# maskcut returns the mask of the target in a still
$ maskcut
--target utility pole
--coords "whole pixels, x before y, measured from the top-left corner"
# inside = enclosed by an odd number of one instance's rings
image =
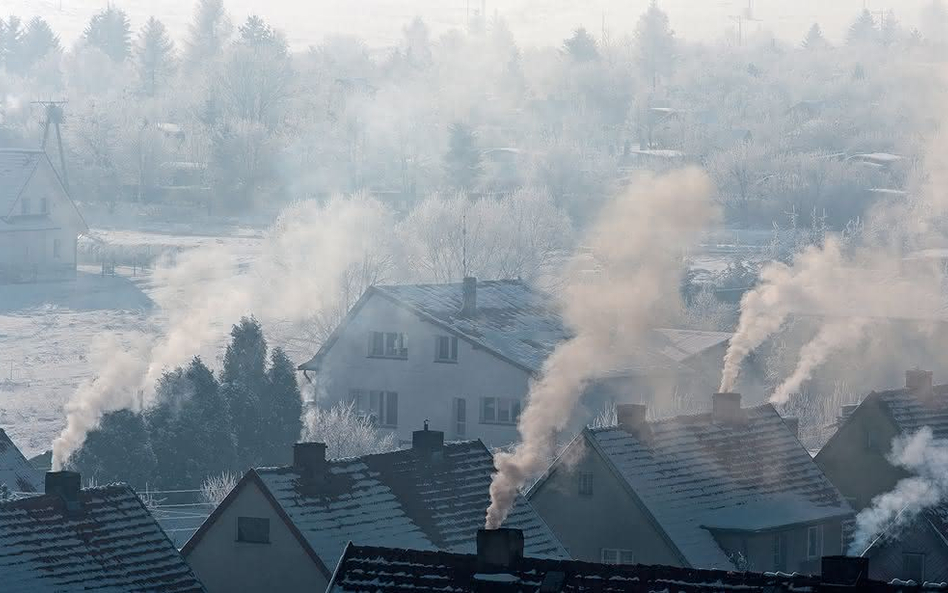
[[[61,132],[61,125],[63,121],[65,100],[57,101],[51,101],[35,101],[32,103],[44,106],[45,117],[43,127],[43,135],[41,143],[41,149],[45,152],[51,124],[55,129],[57,140],[62,181],[67,192],[69,192],[69,183]]]

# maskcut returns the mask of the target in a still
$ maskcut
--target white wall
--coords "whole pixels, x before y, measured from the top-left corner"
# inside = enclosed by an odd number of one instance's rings
[[[435,362],[435,336],[448,334],[405,309],[378,295],[372,295],[326,355],[319,378],[326,381],[327,402],[348,400],[350,389],[394,391],[398,393],[398,423],[396,432],[400,440],[410,441],[412,431],[420,429],[425,418],[430,419],[430,429],[444,431],[447,440],[463,438],[454,431],[452,422],[453,398],[464,398],[467,403],[467,429],[463,439],[479,438],[488,446],[506,445],[517,440],[518,434],[515,425],[480,424],[480,397],[489,396],[524,399],[528,389],[529,373],[459,339],[457,364]],[[408,360],[368,358],[369,334],[373,331],[408,333],[409,347]]]

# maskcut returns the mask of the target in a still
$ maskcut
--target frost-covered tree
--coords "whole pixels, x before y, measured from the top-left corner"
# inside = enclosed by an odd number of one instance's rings
[[[39,17],[34,17],[23,31],[11,29],[13,41],[6,54],[7,67],[10,71],[22,74],[28,74],[36,67],[39,62],[48,56],[61,52],[61,47],[59,39],[45,20]]]
[[[148,96],[155,96],[168,82],[174,73],[176,60],[174,46],[163,23],[154,17],[150,17],[140,32],[136,49],[138,74],[143,91]]]
[[[658,5],[657,0],[652,0],[646,12],[641,15],[637,23],[635,31],[635,42],[639,64],[654,90],[660,78],[670,76],[676,57],[676,45],[674,32],[670,27],[668,15]]]
[[[10,15],[5,23],[0,18],[0,61],[8,70],[15,71],[17,70],[19,58],[21,52],[22,38],[24,33],[21,19],[14,15]]]
[[[928,41],[937,44],[943,44],[948,34],[948,6],[944,0],[932,0],[922,8],[921,19],[922,32]]]
[[[127,14],[122,10],[111,5],[101,12],[93,15],[83,34],[85,41],[90,45],[100,50],[111,58],[115,62],[123,62],[129,55],[132,48],[130,23]]]
[[[416,17],[403,30],[405,41],[405,58],[410,66],[420,69],[425,68],[431,64],[432,60],[432,52],[429,28],[420,17]]]
[[[207,65],[221,56],[233,32],[233,26],[222,0],[198,0],[191,23],[189,24],[188,35],[185,48],[184,62],[189,69],[193,69]]]
[[[460,122],[454,122],[449,129],[448,151],[445,156],[445,171],[448,185],[460,190],[470,190],[475,187],[482,172],[481,150],[478,145],[476,132],[469,126]]]
[[[850,27],[847,34],[847,43],[851,45],[857,45],[877,42],[879,38],[879,31],[872,15],[868,9],[864,9]]]
[[[359,413],[352,402],[338,403],[327,409],[314,406],[307,410],[304,426],[303,441],[326,443],[327,449],[327,457],[334,458],[350,457],[395,450],[398,444],[394,434],[388,431],[381,431],[371,418]]]
[[[889,9],[884,15],[880,28],[879,34],[881,43],[885,46],[890,46],[898,41],[902,33],[902,29],[893,9]]]
[[[808,31],[802,43],[803,48],[810,50],[822,49],[826,48],[828,44],[818,23],[814,23]]]
[[[563,44],[563,50],[566,55],[576,62],[587,62],[595,60],[599,58],[599,51],[596,42],[584,27],[580,27],[573,32],[572,36],[566,39]]]
[[[201,485],[201,498],[207,504],[215,508],[221,504],[226,497],[233,489],[239,481],[241,476],[235,472],[224,472],[208,477]]]
[[[286,41],[282,34],[276,31],[254,14],[240,28],[237,42],[222,71],[219,89],[226,108],[231,116],[260,124],[271,130],[277,124],[290,97],[293,73]]]

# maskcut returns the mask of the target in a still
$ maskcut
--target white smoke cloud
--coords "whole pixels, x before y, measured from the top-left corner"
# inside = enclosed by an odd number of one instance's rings
[[[679,292],[683,252],[698,240],[702,232],[718,215],[710,199],[711,185],[704,173],[694,168],[655,177],[645,176],[633,183],[630,189],[607,206],[589,233],[586,242],[600,267],[596,273],[584,273],[578,260],[569,266],[562,293],[562,309],[564,320],[576,336],[557,347],[545,363],[541,375],[531,386],[527,402],[518,424],[521,440],[511,453],[497,453],[494,461],[497,469],[490,488],[491,500],[486,517],[487,528],[498,528],[506,518],[518,492],[530,478],[543,470],[551,457],[555,434],[566,427],[586,386],[635,355],[650,329],[680,312]]]
[[[854,538],[848,553],[857,556],[861,555],[880,537],[896,537],[901,529],[910,524],[924,511],[935,506],[948,497],[948,441],[934,438],[931,428],[925,426],[911,436],[903,436],[894,438],[888,460],[895,466],[904,468],[915,475],[898,482],[894,489],[875,497],[869,506],[857,515]]]

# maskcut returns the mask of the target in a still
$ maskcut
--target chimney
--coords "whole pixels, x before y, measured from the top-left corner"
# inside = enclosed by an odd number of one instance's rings
[[[821,580],[823,584],[852,587],[859,587],[868,579],[869,567],[869,558],[836,555],[822,557]]]
[[[647,412],[647,406],[644,404],[616,404],[616,414],[619,428],[620,428],[633,435],[638,434],[648,426],[646,418]]]
[[[57,495],[64,501],[68,511],[74,511],[79,510],[81,506],[79,496],[81,485],[81,477],[78,472],[66,471],[50,471],[45,474],[45,493]]]
[[[800,434],[799,431],[800,421],[798,417],[784,417],[783,420],[785,424],[790,431],[795,437],[799,438]]]
[[[429,425],[428,420],[424,420],[423,430],[412,432],[412,450],[427,454],[441,453],[444,445],[444,432],[429,430]]]
[[[300,487],[303,492],[308,494],[315,493],[324,482],[327,473],[328,465],[326,458],[326,444],[315,442],[303,442],[294,444],[293,455],[293,467],[300,475]]]
[[[840,414],[837,420],[837,426],[841,426],[849,419],[859,406],[859,404],[843,404],[840,409]]]
[[[477,313],[477,281],[475,277],[464,277],[462,287],[462,307],[459,314],[464,317],[475,317]]]
[[[742,418],[741,401],[741,397],[740,393],[722,392],[712,394],[712,417],[715,422],[728,423],[739,422]]]
[[[477,563],[479,568],[504,569],[512,568],[523,558],[524,546],[524,537],[521,529],[499,528],[497,529],[479,529],[476,536],[477,554]]]
[[[905,383],[905,388],[917,394],[920,399],[928,400],[933,397],[933,375],[932,371],[928,371],[917,369],[907,370],[905,374],[906,378]]]

